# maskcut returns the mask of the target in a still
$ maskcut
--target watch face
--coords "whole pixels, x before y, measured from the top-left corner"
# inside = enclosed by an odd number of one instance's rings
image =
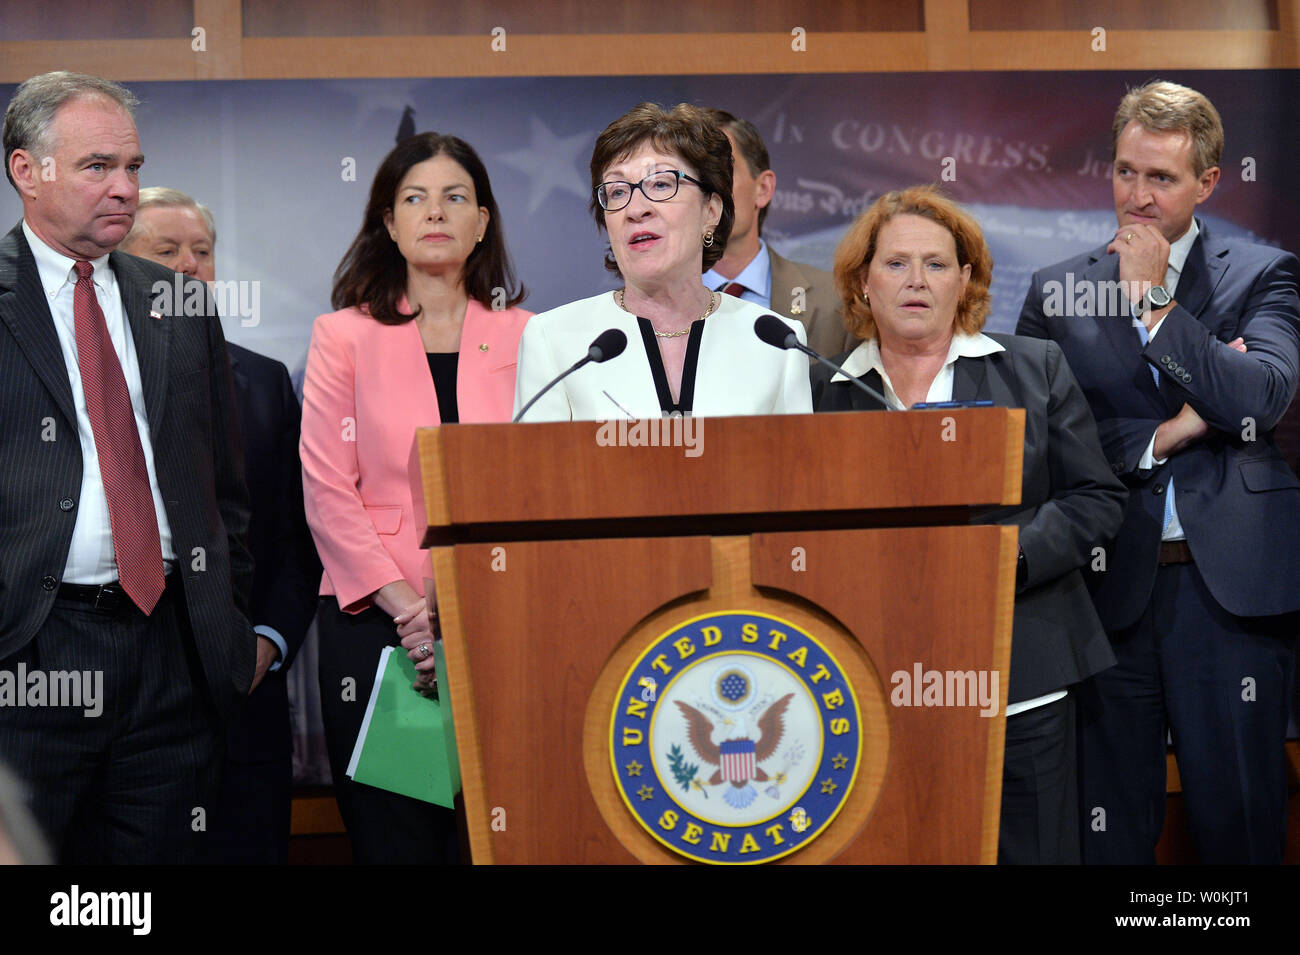
[[[1167,306],[1172,300],[1168,291],[1162,286],[1157,285],[1147,292],[1146,299],[1150,306],[1157,309]]]

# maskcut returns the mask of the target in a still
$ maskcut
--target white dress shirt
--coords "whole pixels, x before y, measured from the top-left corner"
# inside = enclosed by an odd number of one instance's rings
[[[118,580],[109,512],[77,357],[74,305],[76,280],[75,261],[48,247],[23,221],[23,231],[34,256],[67,369],[77,420],[77,429],[82,455],[82,480],[73,534],[62,582],[81,584],[103,584]],[[95,292],[124,375],[142,447],[159,527],[162,554],[165,564],[176,561],[172,537],[157,479],[139,365],[130,326],[126,320],[115,276],[105,255],[92,261]]]
[[[978,358],[1006,350],[1003,346],[982,333],[970,335],[955,331],[944,364],[932,382],[926,397],[926,402],[951,402],[956,361],[963,357]],[[849,356],[842,366],[849,376],[859,378],[873,370],[879,372],[883,385],[883,393],[895,410],[905,410],[905,406],[895,392],[888,374],[881,360],[877,339],[873,336],[859,344]],[[837,372],[830,381],[848,381],[847,375]]]
[[[711,290],[721,291],[723,287],[732,282],[738,283],[744,287],[744,291],[738,297],[765,310],[771,310],[771,261],[766,243],[760,239],[760,248],[756,255],[734,279],[728,279],[711,268],[702,275],[702,283]]]
[[[1194,217],[1191,225],[1184,235],[1171,244],[1167,268],[1162,286],[1173,296],[1191,248],[1199,233],[1199,226]],[[1162,541],[1186,540],[1177,511],[1172,475],[1166,482],[1167,515],[1168,519],[1162,531]],[[1165,463],[1169,458],[1155,459],[1154,454],[1155,432],[1137,466],[1138,470],[1150,470]],[[1164,317],[1149,332],[1149,340],[1153,340],[1163,323]],[[1135,328],[1143,324],[1141,318],[1134,315]]]
[[[953,400],[953,389],[956,361],[962,357],[977,358],[1004,351],[1005,347],[982,333],[971,335],[955,331],[945,363],[933,380],[926,397],[926,402],[945,402]],[[884,395],[895,410],[905,410],[905,406],[897,395],[881,360],[878,343],[874,335],[857,346],[842,366],[851,377],[861,377],[874,369],[880,376]],[[1062,689],[1042,696],[1007,705],[1006,717],[1054,702],[1065,697],[1069,691]],[[848,381],[846,374],[836,373],[831,381]]]

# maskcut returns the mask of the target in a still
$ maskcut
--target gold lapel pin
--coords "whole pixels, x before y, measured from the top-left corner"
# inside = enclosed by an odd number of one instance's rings
[[[486,343],[481,343],[478,349],[482,352],[489,352],[489,345]]]

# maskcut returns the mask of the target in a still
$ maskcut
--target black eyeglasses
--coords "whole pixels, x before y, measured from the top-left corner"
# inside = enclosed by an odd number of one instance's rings
[[[673,198],[679,190],[680,180],[685,180],[703,189],[703,184],[689,175],[677,170],[664,170],[651,174],[638,183],[622,181],[610,181],[601,183],[595,190],[596,199],[601,208],[606,211],[619,211],[630,203],[634,190],[640,189],[646,198],[655,202],[666,201]]]

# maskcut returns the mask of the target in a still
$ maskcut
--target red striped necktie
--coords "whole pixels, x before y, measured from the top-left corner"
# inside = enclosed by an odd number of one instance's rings
[[[165,589],[159,529],[145,459],[124,374],[106,325],[105,317],[98,303],[92,279],[94,268],[89,261],[76,261],[75,268],[78,278],[74,292],[74,315],[78,362],[107,502],[120,584],[136,605],[148,616]]]

